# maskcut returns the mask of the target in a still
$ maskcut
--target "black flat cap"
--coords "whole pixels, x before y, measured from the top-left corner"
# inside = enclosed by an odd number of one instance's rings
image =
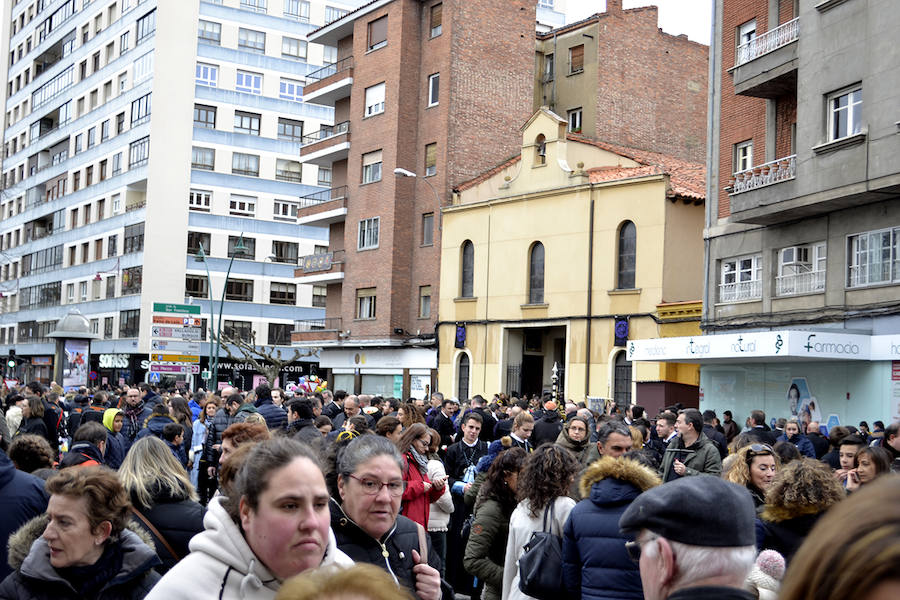
[[[751,496],[746,488],[709,475],[700,475],[681,478],[645,491],[635,499],[619,520],[620,529],[625,533],[635,534],[643,529],[647,529],[668,539],[690,545],[713,547],[731,547],[755,545],[755,507]]]

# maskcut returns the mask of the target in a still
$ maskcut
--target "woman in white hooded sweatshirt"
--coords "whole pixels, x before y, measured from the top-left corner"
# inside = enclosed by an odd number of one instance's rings
[[[350,566],[353,561],[337,548],[330,524],[328,491],[316,455],[305,445],[287,438],[276,438],[259,443],[251,449],[237,472],[228,497],[217,497],[210,501],[204,520],[205,530],[194,537],[189,544],[191,552],[170,570],[148,595],[146,600],[209,599],[226,600],[273,599],[285,579],[306,571],[327,565]]]

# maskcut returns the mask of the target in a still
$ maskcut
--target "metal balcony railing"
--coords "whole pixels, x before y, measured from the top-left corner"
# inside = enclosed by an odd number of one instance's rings
[[[753,190],[784,181],[794,179],[796,174],[796,155],[791,155],[735,173],[730,186],[727,190],[732,195]]]
[[[341,72],[347,71],[353,68],[353,55],[340,60],[335,63],[327,65],[319,69],[308,74],[307,79],[311,82],[321,80]]]
[[[762,34],[747,42],[738,46],[735,66],[739,66],[797,40],[799,36],[799,17],[798,17]]]
[[[342,317],[333,317],[331,318],[300,320],[295,320],[294,325],[294,332],[323,331],[340,331],[342,323]]]
[[[301,146],[303,146],[319,142],[349,132],[349,121],[345,121],[334,125],[322,125],[319,130],[311,134],[305,135],[301,138]]]
[[[335,200],[347,198],[348,190],[347,186],[341,186],[325,190],[299,197],[300,208],[308,207]]]
[[[719,302],[736,302],[750,300],[757,300],[761,298],[762,285],[760,280],[752,280],[750,281],[744,281],[728,283],[723,283],[719,285]]]
[[[824,291],[825,287],[825,270],[778,276],[776,278],[776,296],[786,296]]]

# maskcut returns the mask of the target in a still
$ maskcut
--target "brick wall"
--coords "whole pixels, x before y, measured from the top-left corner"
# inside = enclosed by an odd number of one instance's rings
[[[653,6],[622,11],[620,5],[608,3],[608,12],[599,17],[596,137],[600,139],[668,154],[703,163],[706,155],[706,126],[708,79],[708,46],[690,41],[685,37],[666,34],[658,28],[657,9]]]
[[[797,102],[795,93],[776,98],[776,134],[775,155],[772,160],[788,156],[792,154],[792,125],[796,124]]]

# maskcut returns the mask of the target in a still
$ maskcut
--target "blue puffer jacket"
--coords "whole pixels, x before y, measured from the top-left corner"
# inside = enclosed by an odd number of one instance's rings
[[[632,539],[619,534],[619,519],[634,499],[641,493],[659,484],[661,479],[651,470],[630,459],[603,457],[590,465],[581,479],[580,489],[583,498],[571,512],[564,528],[563,545],[563,576],[568,597],[596,600],[644,599],[639,568],[627,555],[624,543]]]
[[[282,429],[287,425],[287,416],[285,411],[281,408],[275,405],[270,398],[263,400],[259,400],[255,402],[256,410],[264,417],[267,426],[270,431],[274,431]]]
[[[798,434],[790,438],[785,434],[783,434],[777,438],[777,441],[786,441],[795,445],[803,456],[815,459],[816,457],[815,449],[811,441],[805,435]]]

